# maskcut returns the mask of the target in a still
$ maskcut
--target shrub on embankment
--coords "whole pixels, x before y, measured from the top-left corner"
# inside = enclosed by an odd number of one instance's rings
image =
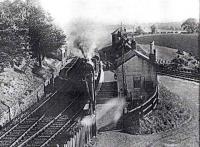
[[[199,53],[198,46],[198,34],[159,34],[155,35],[141,36],[136,37],[136,39],[137,43],[144,44],[148,44],[154,40],[155,44],[155,45],[168,47],[176,49],[190,53],[195,56],[198,57]]]
[[[184,123],[190,120],[191,116],[190,107],[189,109],[188,104],[177,95],[169,90],[161,84],[160,83],[159,90],[159,103],[154,111],[142,119],[140,121],[140,133],[138,134],[148,134],[164,132],[169,130],[178,128]]]

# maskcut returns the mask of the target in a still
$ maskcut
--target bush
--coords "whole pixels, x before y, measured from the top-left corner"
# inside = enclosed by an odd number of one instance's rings
[[[190,111],[188,107],[180,98],[180,97],[171,92],[164,87],[165,86],[160,85],[159,92],[160,104],[156,107],[160,108],[155,110],[144,118],[140,120],[140,134],[148,134],[157,133],[165,131],[179,127],[182,123],[188,120],[190,116]]]

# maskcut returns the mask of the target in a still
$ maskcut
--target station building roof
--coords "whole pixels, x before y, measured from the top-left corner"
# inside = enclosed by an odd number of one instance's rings
[[[137,45],[137,48],[140,48],[139,50],[135,49],[134,50],[130,50],[130,51],[124,54],[124,60],[123,57],[121,57],[117,59],[116,60],[116,66],[118,67],[132,58],[134,58],[136,56],[143,59],[144,60],[148,61],[149,63],[150,61],[149,56],[146,54],[143,53],[145,52],[144,49],[142,53],[141,49],[142,50],[139,45]]]

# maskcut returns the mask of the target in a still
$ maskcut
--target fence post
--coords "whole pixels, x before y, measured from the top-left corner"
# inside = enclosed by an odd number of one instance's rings
[[[74,137],[75,139],[75,147],[77,147],[77,137],[78,139],[77,134],[79,132],[76,132]]]
[[[89,132],[88,134],[89,130],[88,132],[88,126],[86,126],[86,144],[90,143],[89,142]]]
[[[80,139],[81,141],[80,130],[82,129],[79,128],[77,135],[78,136],[77,141],[77,147],[80,147]]]
[[[75,137],[73,137],[72,140],[72,146],[75,147]]]
[[[73,147],[73,140],[72,139],[74,138],[71,138],[70,141],[70,147]]]

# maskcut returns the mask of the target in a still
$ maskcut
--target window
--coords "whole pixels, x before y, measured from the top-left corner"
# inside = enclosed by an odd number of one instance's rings
[[[141,88],[141,77],[133,77],[133,82],[134,88]]]
[[[145,87],[147,92],[149,92],[153,90],[153,81],[145,81]]]

